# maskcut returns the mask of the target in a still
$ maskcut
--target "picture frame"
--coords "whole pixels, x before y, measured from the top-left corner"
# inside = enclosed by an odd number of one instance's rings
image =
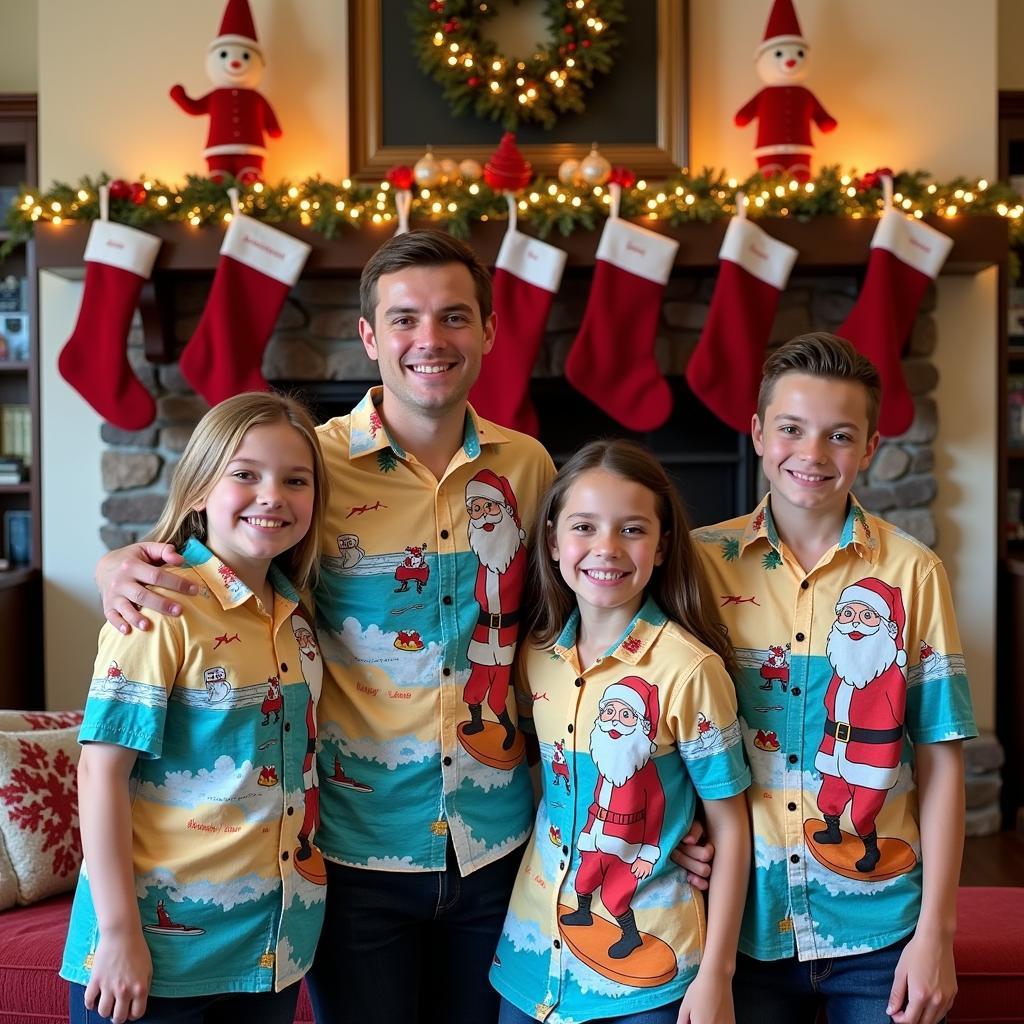
[[[594,141],[611,164],[628,166],[639,176],[667,176],[688,164],[687,52],[688,0],[629,0],[622,43],[611,72],[596,79],[583,115],[564,115],[550,133],[535,126],[521,126],[517,133],[518,146],[537,174],[552,176],[565,158],[583,158]],[[483,159],[495,149],[504,129],[500,122],[452,114],[439,86],[420,70],[409,39],[408,12],[411,0],[364,0],[349,4],[350,127],[350,177],[378,180],[395,164],[415,164],[429,145],[438,159]]]
[[[31,512],[27,510],[11,510],[4,511],[3,520],[3,554],[11,568],[30,566],[32,562],[32,527]]]

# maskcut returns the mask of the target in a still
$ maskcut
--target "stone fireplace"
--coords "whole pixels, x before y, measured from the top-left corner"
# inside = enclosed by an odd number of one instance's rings
[[[674,415],[662,429],[637,437],[655,450],[677,483],[696,526],[748,511],[763,490],[750,440],[723,425],[692,396],[682,375],[706,318],[717,271],[679,268],[665,289],[656,353],[675,395]],[[206,404],[190,390],[174,363],[154,364],[144,358],[142,324],[137,321],[130,339],[130,358],[137,374],[157,399],[158,419],[143,431],[125,432],[104,423],[101,471],[104,490],[102,540],[112,548],[144,537],[164,504],[173,468]],[[294,289],[280,317],[264,358],[263,374],[274,383],[303,393],[321,419],[347,411],[377,377],[358,340],[358,281],[352,276],[305,277]],[[914,423],[905,435],[883,442],[868,472],[854,490],[861,502],[931,547],[937,540],[932,504],[937,492],[932,447],[937,427],[936,405],[931,395],[939,377],[930,357],[935,347],[934,294],[929,293],[917,318],[902,365],[917,406]],[[582,318],[592,276],[586,267],[569,268],[549,318],[547,335],[534,370],[533,395],[541,420],[541,439],[559,462],[594,436],[631,435],[570,387],[563,377],[564,362]],[[773,344],[814,329],[834,330],[850,311],[860,285],[855,275],[795,274],[783,296],[773,329]],[[172,281],[173,345],[178,352],[193,333],[204,305],[211,277],[180,275]]]

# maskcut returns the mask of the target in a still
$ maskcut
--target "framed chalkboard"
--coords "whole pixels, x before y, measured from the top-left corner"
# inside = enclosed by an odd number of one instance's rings
[[[517,142],[538,173],[552,174],[567,157],[582,157],[595,140],[611,163],[629,165],[638,175],[665,175],[687,164],[688,135],[687,82],[687,0],[630,0],[613,71],[598,78],[587,96],[585,112],[561,116],[552,130],[522,125],[517,132]],[[388,168],[399,163],[413,164],[430,144],[438,157],[483,159],[495,149],[503,130],[500,123],[467,114],[456,118],[443,95],[441,87],[421,71],[413,51],[409,21],[409,6],[422,0],[349,0],[349,36],[351,87],[350,144],[350,176],[379,180]]]

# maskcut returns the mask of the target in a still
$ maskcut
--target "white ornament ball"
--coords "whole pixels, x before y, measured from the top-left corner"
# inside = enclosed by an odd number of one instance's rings
[[[442,175],[441,164],[433,155],[432,151],[428,150],[414,165],[413,172],[417,187],[433,187],[441,181]]]
[[[456,182],[459,177],[459,166],[457,162],[450,158],[445,158],[440,161],[440,167],[443,182]]]
[[[565,160],[559,165],[558,172],[558,178],[560,182],[566,185],[572,185],[576,180],[580,171],[580,161],[570,158]]]
[[[458,166],[459,172],[463,180],[469,182],[477,181],[481,178],[483,173],[481,164],[475,160],[467,158],[461,161]]]
[[[579,172],[584,181],[591,186],[602,185],[606,183],[611,173],[611,164],[605,157],[601,155],[595,146],[588,155],[580,163]]]

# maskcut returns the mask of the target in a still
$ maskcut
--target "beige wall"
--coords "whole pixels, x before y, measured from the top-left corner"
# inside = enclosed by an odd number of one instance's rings
[[[994,174],[997,0],[973,0],[968,17],[961,0],[861,0],[856,4],[822,0],[797,0],[814,61],[808,83],[841,125],[819,145],[818,159],[867,170],[880,164],[929,169],[938,176]],[[128,177],[144,172],[177,181],[187,170],[200,168],[204,122],[186,117],[165,98],[168,86],[179,80],[193,93],[204,89],[203,52],[216,27],[220,6],[205,0],[179,0],[171,19],[163,5],[132,4],[125,0],[91,0],[87,21],[74,0],[44,0],[39,28],[42,179],[71,178],[104,170]],[[994,601],[995,443],[995,296],[991,275],[941,283],[939,363],[945,404],[956,411],[944,420],[940,461],[940,551],[950,564],[981,723],[990,726],[993,714],[992,623]],[[99,467],[99,420],[54,372],[46,372],[43,384],[50,433],[74,431],[75,446],[48,444],[44,455],[48,699],[53,706],[80,704],[99,617],[90,575],[98,549],[98,500],[93,493],[98,468],[84,481],[77,476],[81,467]],[[332,0],[251,0],[269,59],[262,90],[276,106],[286,137],[271,144],[268,177],[341,176],[346,170],[346,4]],[[761,35],[769,0],[691,0],[692,164],[711,164],[742,177],[751,167],[752,132],[732,128],[732,113],[758,88],[751,55]],[[44,289],[43,365],[52,367],[76,311],[79,289],[53,282]],[[94,55],[95,73],[84,79],[82,54],[111,55],[109,74]],[[0,57],[10,45],[0,37]]]
[[[0,92],[36,92],[38,76],[37,45],[37,0],[0,0]]]

